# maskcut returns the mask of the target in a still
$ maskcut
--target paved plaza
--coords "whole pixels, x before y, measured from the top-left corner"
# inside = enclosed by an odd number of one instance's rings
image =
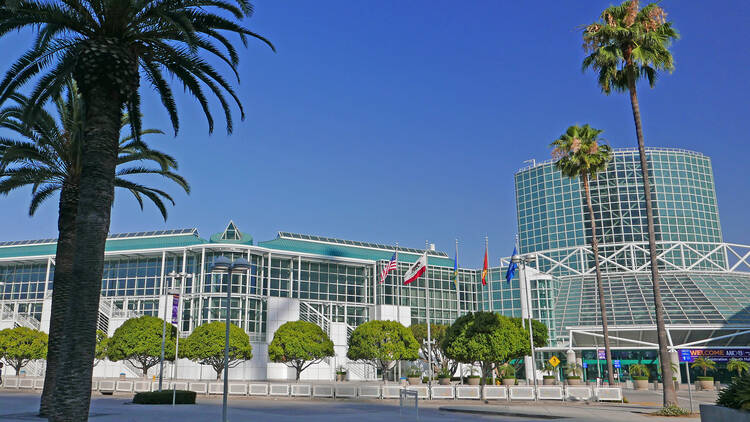
[[[481,420],[504,421],[544,421],[549,420],[626,422],[675,420],[675,418],[660,418],[647,415],[659,409],[661,396],[660,392],[626,390],[627,404],[611,404],[565,402],[497,403],[485,404],[479,401],[461,400],[436,400],[419,402],[419,421],[472,421]],[[244,398],[230,398],[230,421],[251,421],[298,422],[302,417],[305,422],[384,422],[417,420],[413,410],[400,412],[398,400],[369,400],[269,398]],[[92,401],[91,420],[104,422],[115,421],[187,421],[206,422],[219,420],[221,415],[221,396],[199,396],[197,405],[135,405],[131,403],[132,395],[106,396],[95,394]],[[39,398],[39,393],[0,390],[0,421],[41,421],[36,415]],[[698,403],[714,403],[716,393],[694,392],[694,406],[697,412]],[[688,407],[687,391],[680,391],[681,407]],[[698,416],[694,416],[685,420],[697,420]]]

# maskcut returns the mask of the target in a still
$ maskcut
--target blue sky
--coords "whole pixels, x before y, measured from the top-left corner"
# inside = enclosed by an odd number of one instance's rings
[[[228,137],[219,124],[211,137],[197,103],[178,95],[182,127],[178,137],[151,137],[152,144],[176,156],[194,191],[189,197],[168,186],[178,200],[166,224],[152,205],[141,212],[128,194],[118,195],[113,213],[111,232],[197,227],[204,238],[222,229],[230,218],[259,241],[273,238],[279,230],[418,247],[428,240],[452,255],[454,240],[459,239],[462,266],[481,266],[485,235],[489,237],[491,263],[510,253],[516,229],[513,174],[528,159],[548,159],[548,144],[570,124],[587,123],[605,130],[604,137],[615,147],[635,147],[635,133],[627,95],[602,96],[592,75],[580,72],[582,53],[579,26],[594,20],[609,1],[463,2],[433,1],[288,1],[255,0],[255,14],[246,25],[270,38],[279,50],[275,54],[256,41],[241,52],[239,93],[249,115]],[[642,85],[640,99],[647,145],[684,148],[703,152],[713,158],[722,223],[726,241],[750,243],[750,226],[745,215],[750,207],[748,121],[750,84],[749,7],[733,1],[665,1],[661,2],[683,37],[673,47],[677,71],[662,75],[654,91]],[[56,201],[50,201],[32,218],[27,216],[28,189],[0,199],[0,240],[14,240],[56,236]],[[154,95],[144,92],[145,124],[150,127],[169,129],[168,119]],[[29,34],[20,33],[0,39],[4,68],[29,45]]]

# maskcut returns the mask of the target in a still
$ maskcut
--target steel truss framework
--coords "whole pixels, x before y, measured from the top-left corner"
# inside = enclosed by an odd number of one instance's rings
[[[656,246],[659,253],[657,258],[661,271],[690,271],[695,270],[725,272],[750,272],[750,245],[729,243],[687,242],[679,241],[659,241]],[[545,250],[536,253],[537,260],[530,267],[556,276],[581,275],[594,274],[593,254],[589,245]],[[630,242],[626,243],[599,244],[599,257],[602,267],[608,271],[632,273],[649,271],[648,242]],[[508,257],[501,260],[502,265],[508,265]]]
[[[750,324],[694,324],[683,325],[670,324],[666,325],[670,351],[681,349],[721,349],[725,348],[740,349],[750,349]],[[658,348],[655,325],[644,325],[642,326],[618,326],[610,327],[610,333],[609,337],[613,344],[612,349],[617,350],[652,350]],[[603,348],[603,337],[601,327],[595,326],[579,326],[577,327],[566,327],[569,337],[568,344],[540,349],[542,351],[580,350]]]

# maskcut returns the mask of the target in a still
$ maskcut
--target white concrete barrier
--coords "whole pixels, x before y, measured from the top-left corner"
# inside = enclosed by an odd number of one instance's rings
[[[380,386],[376,385],[361,385],[358,390],[358,396],[362,398],[380,398]]]
[[[98,381],[94,380],[92,380],[92,391],[97,391],[98,387]]]
[[[151,391],[151,382],[149,381],[135,381],[133,391],[137,393],[142,392],[147,392]]]
[[[102,392],[114,392],[115,390],[115,384],[116,384],[114,380],[102,380],[100,381],[99,382],[99,391]]]
[[[313,397],[324,398],[333,398],[334,394],[334,389],[332,385],[314,385],[312,393]]]
[[[335,387],[335,398],[356,398],[357,394],[357,389],[354,385],[340,384],[336,384]]]
[[[198,394],[207,394],[208,392],[208,388],[207,383],[203,382],[191,382],[188,387],[189,391],[192,391],[197,393]]]
[[[621,388],[598,388],[595,390],[595,394],[598,401],[623,401],[622,391]]]
[[[311,397],[311,385],[305,384],[291,384],[291,396],[298,397]]]
[[[432,387],[431,392],[431,399],[454,399],[455,395],[455,391],[452,385],[445,386],[447,385],[442,386],[438,385]]]
[[[510,400],[535,400],[535,388],[531,386],[509,386],[509,396]]]
[[[540,400],[564,400],[565,396],[564,395],[563,386],[538,386],[537,389],[537,398]]]
[[[250,384],[249,387],[249,395],[252,396],[267,396],[269,392],[269,388],[268,384]]]
[[[508,389],[504,386],[485,386],[483,390],[483,400],[508,400]]]
[[[223,394],[223,383],[224,382],[220,383],[216,382],[218,383],[209,383],[208,386],[208,394]]]
[[[457,385],[455,389],[456,398],[461,399],[481,399],[480,392],[480,386]]]
[[[244,396],[247,395],[247,384],[245,383],[232,383],[230,382],[228,386],[228,394],[231,395],[240,395]]]
[[[18,388],[19,379],[16,377],[6,377],[3,383],[3,387],[8,388]]]
[[[590,387],[576,386],[566,386],[566,398],[569,400],[573,400],[584,401],[591,400],[592,396],[592,391]]]
[[[188,382],[184,381],[173,381],[172,383],[171,381],[170,389],[179,390],[188,390]]]
[[[411,385],[413,386],[409,386],[405,389],[418,392],[418,398],[421,399],[429,399],[429,390],[427,386],[423,385]]]
[[[151,384],[151,391],[159,391],[159,382],[154,380]],[[165,380],[163,380],[162,385],[162,390],[165,390],[170,389],[170,382]]]
[[[44,385],[44,378],[39,378],[34,381],[34,389],[40,390],[43,389]]]
[[[133,381],[125,380],[118,380],[116,383],[115,391],[118,392],[132,392],[133,390],[133,386],[134,382]]]
[[[287,384],[270,384],[269,393],[270,396],[289,396],[290,392],[290,386]]]
[[[34,387],[34,380],[35,379],[22,377],[23,378],[19,378],[18,384],[18,388],[23,389],[33,389]]]
[[[385,399],[399,398],[400,397],[400,393],[401,387],[397,385],[384,385],[382,388],[382,398]]]

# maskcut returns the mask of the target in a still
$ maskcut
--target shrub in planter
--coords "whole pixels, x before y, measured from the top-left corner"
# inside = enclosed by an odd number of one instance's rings
[[[713,371],[716,369],[716,365],[714,361],[710,359],[704,358],[698,358],[691,364],[691,368],[697,368],[703,370],[703,376],[696,377],[702,389],[710,390],[714,390],[713,377],[708,377],[707,374],[708,371]]]
[[[503,385],[516,385],[515,369],[513,366],[506,363],[498,368],[499,374],[502,380]]]
[[[450,385],[451,381],[451,375],[452,375],[449,370],[441,370],[438,376],[438,380],[440,385]]]
[[[644,390],[648,389],[648,383],[650,372],[646,364],[633,364],[629,366],[629,370],[635,389],[640,390]]]
[[[579,376],[568,376],[566,379],[568,385],[579,385],[581,382],[581,377]]]
[[[479,385],[480,383],[481,377],[478,375],[471,375],[467,377],[467,381],[468,385]]]
[[[345,367],[343,366],[339,366],[336,371],[336,381],[345,381],[346,379],[347,372]]]
[[[406,376],[409,384],[412,385],[421,384],[422,380],[422,375],[421,371],[418,367],[414,366],[413,366],[408,369]]]
[[[729,385],[720,392],[717,399],[717,405],[730,408],[750,411],[750,377],[747,373],[743,376],[733,378]]]
[[[172,404],[173,394],[173,390],[162,390],[164,391],[147,392],[143,392],[135,394],[133,401],[134,404]],[[175,404],[195,404],[196,396],[196,392],[181,390],[175,390]]]
[[[543,385],[554,385],[555,381],[555,376],[553,375],[544,375],[543,378]]]

